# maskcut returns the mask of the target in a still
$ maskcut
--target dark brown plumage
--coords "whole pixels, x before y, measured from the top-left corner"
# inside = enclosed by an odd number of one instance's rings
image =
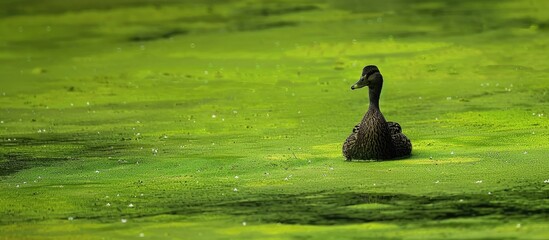
[[[343,145],[343,154],[347,160],[382,160],[398,158],[402,158],[410,155],[412,150],[412,145],[409,139],[402,133],[400,125],[395,122],[387,122],[384,117],[379,108],[379,100],[383,83],[383,77],[376,66],[371,65],[364,67],[360,80],[351,87],[352,90],[368,86],[370,103],[368,110],[360,123],[353,128],[352,132]]]

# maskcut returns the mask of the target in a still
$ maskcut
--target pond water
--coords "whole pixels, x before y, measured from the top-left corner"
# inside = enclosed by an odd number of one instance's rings
[[[85,0],[69,3],[65,1],[1,1],[0,7],[0,196],[0,238],[133,238],[137,237],[207,239],[377,238],[464,239],[494,238],[541,239],[548,238],[549,200],[548,152],[549,68],[547,50],[549,39],[549,1],[432,1],[426,0],[346,1],[161,1],[127,0],[101,2]],[[367,90],[349,90],[359,77],[364,65],[377,64],[385,79],[380,106],[386,120],[399,122],[414,147],[411,158],[393,161],[371,162],[345,162],[340,147],[368,107]]]

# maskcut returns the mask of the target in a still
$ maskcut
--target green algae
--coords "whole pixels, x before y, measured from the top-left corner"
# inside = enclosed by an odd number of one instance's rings
[[[99,4],[88,0],[68,5],[61,1],[23,3],[7,2],[1,4],[0,35],[0,195],[0,237],[57,239],[126,238],[286,239],[291,238],[356,239],[477,239],[481,238],[526,239],[546,239],[549,194],[547,180],[549,74],[544,53],[548,45],[546,3],[538,1],[394,1],[383,2],[329,1],[321,3],[308,1],[259,3],[247,1],[188,3],[168,0],[153,4],[146,1],[123,1]],[[399,122],[414,145],[412,158],[382,162],[345,162],[341,154],[341,144],[366,110],[366,91],[349,91],[364,65],[377,64],[386,80],[380,106],[388,120]]]

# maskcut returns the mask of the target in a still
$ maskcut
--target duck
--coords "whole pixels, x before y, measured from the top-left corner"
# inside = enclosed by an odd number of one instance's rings
[[[396,122],[387,122],[379,108],[379,103],[383,82],[383,78],[377,66],[373,65],[364,66],[360,79],[355,84],[351,86],[351,90],[359,89],[367,86],[369,90],[369,106],[367,111],[360,122],[352,129],[352,133],[348,136],[342,147],[343,155],[347,161],[356,160],[385,160],[405,158],[411,156],[412,146],[410,139],[403,134],[401,126]]]

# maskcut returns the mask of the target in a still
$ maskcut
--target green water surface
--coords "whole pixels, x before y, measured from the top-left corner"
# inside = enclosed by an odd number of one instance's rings
[[[178,239],[549,239],[549,31],[549,1],[434,0],[336,1],[169,1],[122,0],[118,1],[4,0],[0,4],[0,239],[117,239],[121,238]],[[415,148],[410,159],[376,162],[345,162],[341,154],[342,143],[367,109],[367,89],[351,91],[350,87],[360,76],[362,66],[377,64],[385,78],[380,107],[387,120],[399,122]]]

